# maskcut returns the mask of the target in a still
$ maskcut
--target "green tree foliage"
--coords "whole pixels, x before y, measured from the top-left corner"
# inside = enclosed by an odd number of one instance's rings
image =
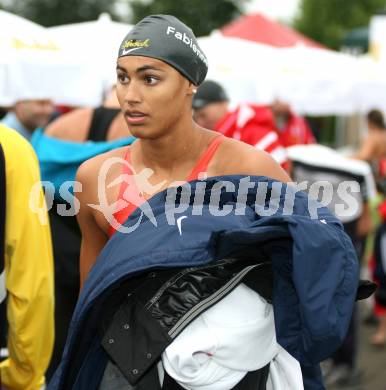
[[[367,26],[372,15],[383,10],[386,6],[386,0],[301,0],[300,11],[294,22],[294,27],[299,31],[333,49],[339,49],[344,35],[350,30],[357,27]]]
[[[114,16],[114,5],[115,1],[97,0],[16,0],[10,1],[4,0],[0,0],[0,8],[13,13],[17,14],[44,26],[53,26],[63,24],[80,22],[97,19],[102,12],[107,12]]]
[[[232,20],[236,17],[241,14],[241,8],[243,3],[249,0],[161,0],[145,1],[139,0],[132,0],[128,2],[131,5],[133,13],[132,23],[135,23],[144,17],[151,14],[169,14],[177,17],[192,28],[197,36],[207,35],[213,30],[221,27]]]

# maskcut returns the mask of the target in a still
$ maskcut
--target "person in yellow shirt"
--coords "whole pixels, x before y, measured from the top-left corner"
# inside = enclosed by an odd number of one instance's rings
[[[54,299],[53,262],[50,232],[44,196],[40,184],[39,166],[35,153],[27,141],[15,131],[0,125],[0,142],[5,171],[5,180],[1,193],[3,208],[5,203],[5,223],[3,248],[5,252],[0,254],[4,257],[3,290],[3,298],[6,293],[6,316],[8,329],[7,338],[8,358],[0,363],[1,383],[2,389],[13,390],[40,390],[44,385],[44,375],[51,357],[54,338]],[[40,204],[39,212],[35,211]],[[0,327],[5,327],[1,322]]]

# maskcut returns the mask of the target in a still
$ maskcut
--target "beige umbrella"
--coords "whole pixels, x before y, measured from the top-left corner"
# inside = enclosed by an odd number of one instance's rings
[[[113,21],[108,13],[104,13],[99,16],[98,20],[94,21],[63,25],[49,28],[51,36],[64,47],[76,51],[78,55],[87,56],[90,67],[96,68],[104,84],[108,87],[117,80],[115,71],[117,55],[120,43],[133,26]]]
[[[89,69],[86,62],[80,57],[76,57],[73,52],[64,48],[52,37],[46,28],[13,14],[0,10],[0,106],[12,106],[17,100],[30,99],[49,98],[58,103],[72,105],[97,105],[102,99],[102,85],[98,79],[95,72]]]

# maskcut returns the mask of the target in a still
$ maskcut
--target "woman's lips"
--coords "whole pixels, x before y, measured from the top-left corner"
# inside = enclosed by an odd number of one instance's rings
[[[148,116],[148,115],[145,114],[140,112],[126,112],[125,115],[126,119],[129,124],[141,124],[145,121]]]

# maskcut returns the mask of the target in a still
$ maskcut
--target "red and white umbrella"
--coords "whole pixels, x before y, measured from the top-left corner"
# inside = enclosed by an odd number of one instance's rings
[[[309,38],[294,30],[268,18],[260,13],[242,16],[220,29],[222,35],[229,37],[239,38],[279,48],[299,46],[298,45],[315,48],[325,48],[321,44]]]

